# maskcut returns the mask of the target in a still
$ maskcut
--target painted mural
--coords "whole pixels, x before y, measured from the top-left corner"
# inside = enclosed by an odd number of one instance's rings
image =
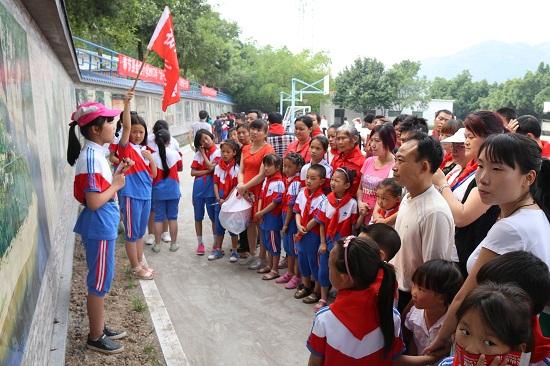
[[[0,365],[18,365],[21,361],[24,347],[39,291],[42,272],[49,251],[47,245],[48,229],[45,220],[45,202],[42,187],[41,171],[36,138],[29,138],[29,135],[35,136],[36,132],[27,40],[26,32],[8,12],[4,6],[0,3],[0,280]]]

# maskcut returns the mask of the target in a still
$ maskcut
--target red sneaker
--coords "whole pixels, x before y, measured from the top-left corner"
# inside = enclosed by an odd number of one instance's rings
[[[200,243],[202,244],[199,244],[196,251],[196,255],[203,256],[205,253],[205,249],[204,244]]]
[[[288,283],[284,286],[286,290],[287,289],[295,289],[301,282],[301,278],[297,276],[293,276]]]
[[[286,272],[284,275],[275,280],[275,283],[281,284],[283,283],[287,283],[292,279],[293,275],[292,273]]]

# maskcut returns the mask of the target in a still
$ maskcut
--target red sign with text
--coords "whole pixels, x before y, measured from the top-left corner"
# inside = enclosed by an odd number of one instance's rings
[[[212,97],[216,97],[217,95],[217,90],[215,89],[204,86],[201,86],[201,94],[205,96]]]
[[[142,62],[131,57],[119,53],[118,58],[118,68],[117,73],[122,76],[135,78],[136,77]],[[144,66],[140,76],[140,80],[165,86],[165,79],[164,70],[146,63]],[[190,84],[189,80],[180,77],[178,82],[179,90],[190,91]]]

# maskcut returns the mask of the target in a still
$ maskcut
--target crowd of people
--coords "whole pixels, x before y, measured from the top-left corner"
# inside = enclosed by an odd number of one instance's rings
[[[213,261],[223,258],[225,229],[218,218],[225,202],[235,195],[252,203],[251,219],[243,233],[229,233],[232,245],[228,250],[229,261],[257,272],[261,279],[295,290],[293,297],[314,306],[315,318],[307,343],[310,354],[309,365],[550,365],[550,288],[550,245],[546,241],[550,234],[550,146],[541,139],[541,122],[533,116],[516,116],[510,107],[495,111],[475,111],[459,122],[448,109],[436,112],[431,134],[426,119],[404,114],[391,121],[383,116],[367,115],[358,127],[355,120],[321,128],[323,119],[317,112],[295,118],[290,134],[278,112],[265,115],[255,109],[245,115],[223,114],[210,123],[207,111],[201,111],[189,134],[195,154],[189,168],[194,179],[192,199],[197,243],[196,254]],[[114,199],[117,193],[127,242],[126,249],[134,274],[141,279],[153,279],[155,271],[142,263],[145,232],[149,221],[154,253],[161,250],[164,235],[169,236],[170,250],[177,250],[177,206],[179,202],[178,170],[183,170],[179,149],[162,120],[155,123],[154,138],[148,139],[146,124],[128,109],[133,93],[128,91],[111,160],[117,166],[114,173],[99,147],[113,141],[112,120],[119,114],[97,103],[81,106],[73,115],[68,163],[76,163],[75,196],[85,206],[75,228],[85,242],[89,269],[88,282],[89,348],[116,353],[122,347],[113,341],[121,334],[103,325],[103,298],[112,280],[112,254],[119,212]],[[211,248],[203,235],[205,212],[211,222],[213,235]],[[76,124],[87,141],[81,152],[74,131]]]

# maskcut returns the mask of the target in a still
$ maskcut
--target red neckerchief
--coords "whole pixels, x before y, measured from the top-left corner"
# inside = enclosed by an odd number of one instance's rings
[[[323,135],[323,133],[321,129],[319,128],[321,127],[317,127],[313,128],[313,129],[311,133],[311,136],[314,137],[318,135]]]
[[[293,183],[297,181],[300,182],[300,174],[298,173],[294,176],[289,178],[288,176],[286,180],[285,181],[285,192],[283,198],[283,207],[288,207],[289,200],[289,196],[287,191],[292,184]]]
[[[376,279],[367,289],[359,290],[342,289],[338,291],[335,301],[329,306],[335,317],[352,333],[355,338],[361,340],[369,333],[379,327],[378,311],[377,306],[378,302],[377,300],[380,287],[384,274],[383,269],[379,269]]]
[[[327,197],[328,202],[336,209],[328,224],[327,229],[327,236],[333,239],[335,238],[338,230],[339,218],[339,212],[340,208],[347,204],[353,197],[347,192],[343,195],[342,199],[338,200],[334,193],[332,191]]]
[[[380,208],[379,207],[378,214],[384,219],[385,219],[389,217],[398,212],[400,204],[398,202],[398,205],[394,208],[387,211]]]
[[[275,181],[282,180],[282,175],[280,172],[276,172],[276,173],[269,177],[266,177],[266,181],[263,189],[261,195],[262,200],[266,198],[267,196],[268,191],[270,183]]]
[[[338,157],[338,160],[340,160],[344,163],[346,162],[350,162],[354,165],[358,167],[357,171],[358,170],[360,170],[364,162],[365,158],[362,154],[358,146],[355,146],[351,151],[347,153],[341,152]],[[343,167],[346,164],[342,164]]]
[[[316,197],[318,197],[323,194],[323,187],[321,186],[312,194],[309,193],[309,189],[307,188],[304,189],[304,194],[306,198],[306,203],[303,213],[302,211],[301,221],[301,225],[305,227],[308,223],[310,220],[310,210],[312,202]]]
[[[440,166],[440,169],[442,169],[446,167],[447,163],[451,162],[452,160],[452,154],[450,153],[446,153]]]
[[[478,163],[473,160],[472,160],[468,162],[466,166],[459,175],[452,183],[451,185],[451,189],[454,189],[463,182],[466,178],[470,176],[470,174],[476,171],[478,167]]]
[[[278,123],[271,123],[273,124],[269,124],[268,130],[268,134],[275,135],[283,135],[285,134],[285,130],[283,125]]]
[[[531,363],[537,363],[542,361],[546,358],[550,357],[550,338],[544,336],[542,333],[539,322],[539,318],[535,315],[532,319],[533,348],[531,352]]]
[[[235,167],[236,163],[235,159],[232,159],[229,163],[225,162],[222,158],[219,163],[219,167],[224,171],[225,175],[224,181],[222,187],[218,187],[223,189],[224,195],[227,197],[229,194],[231,189],[233,188],[231,183],[233,179],[230,174],[230,171]]]
[[[311,138],[309,138],[307,142],[303,144],[301,148],[299,148],[300,142],[301,141],[297,140],[294,142],[292,143],[295,143],[295,148],[296,148],[295,152],[299,153],[304,159],[305,160],[306,160],[306,156],[309,155],[309,145],[311,141]],[[310,161],[304,161],[307,163]]]

